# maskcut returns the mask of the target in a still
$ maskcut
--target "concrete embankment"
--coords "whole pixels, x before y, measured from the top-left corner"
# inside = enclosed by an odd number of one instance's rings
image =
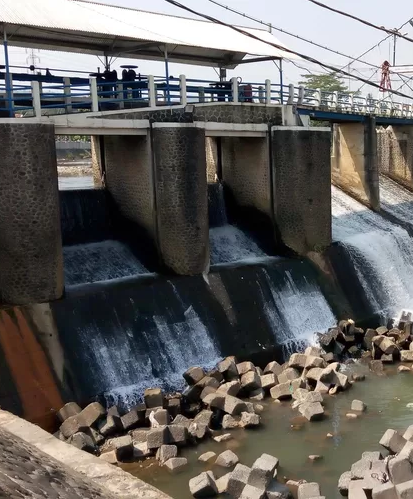
[[[22,486],[20,478],[27,492],[36,485],[47,494],[48,480],[40,480],[39,477],[54,478],[57,473],[60,477],[57,486],[62,488],[71,498],[80,497],[85,499],[98,497],[110,499],[118,498],[123,499],[142,498],[151,499],[171,499],[166,494],[125,472],[93,456],[66,444],[40,428],[5,411],[0,410],[0,448],[4,447],[0,468],[1,475],[3,475],[3,465],[6,470],[5,475],[17,484],[10,490],[10,482],[0,480],[0,495],[4,497],[2,493]],[[30,469],[27,464],[30,463]]]

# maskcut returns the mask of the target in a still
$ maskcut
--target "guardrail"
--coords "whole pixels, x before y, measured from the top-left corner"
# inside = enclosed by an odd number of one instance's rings
[[[93,112],[147,107],[185,105],[191,103],[231,102],[236,103],[253,103],[270,105],[291,104],[304,107],[351,113],[413,118],[413,105],[394,101],[389,97],[382,99],[375,99],[357,94],[332,92],[298,86],[274,84],[268,79],[264,83],[244,82],[239,78],[233,78],[229,81],[219,82],[210,80],[186,78],[185,74],[177,78],[172,77],[167,80],[163,77],[144,76],[139,80],[129,82],[121,81],[108,82],[102,79],[56,78],[56,82],[50,81],[28,80],[28,75],[21,75],[23,81],[11,81],[12,91],[8,93],[5,83],[0,81],[0,116],[8,116],[21,115],[38,117],[51,114],[68,114],[80,112]]]

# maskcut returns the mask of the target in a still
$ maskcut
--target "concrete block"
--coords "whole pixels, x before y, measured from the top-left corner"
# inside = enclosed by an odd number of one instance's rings
[[[205,453],[200,456],[199,455],[198,461],[202,462],[206,462],[211,461],[216,458],[216,453],[211,451]]]
[[[239,420],[238,422],[235,418],[228,414],[225,414],[222,421],[222,427],[224,430],[227,429],[231,429],[239,427]]]
[[[239,460],[238,456],[233,452],[231,450],[227,450],[218,455],[218,456],[215,462],[216,465],[227,468],[234,466],[238,464]]]
[[[207,396],[203,399],[203,403],[208,406],[219,409],[223,410],[225,401],[227,395],[218,391]]]
[[[173,397],[175,398],[168,399],[166,402],[168,412],[171,417],[171,418],[175,418],[178,414],[181,414],[181,398],[179,397]],[[209,387],[204,388],[208,390]],[[202,399],[202,393],[201,395],[201,401]]]
[[[385,448],[394,454],[399,453],[403,448],[407,441],[396,431],[389,428],[384,434],[379,443]]]
[[[275,361],[268,363],[264,370],[264,374],[267,374],[272,373],[276,375],[277,376],[282,373],[283,370],[281,365],[277,362]]]
[[[217,488],[219,494],[225,494],[228,488],[228,484],[230,475],[230,473],[228,473],[216,480],[216,484]]]
[[[351,479],[354,480],[359,480],[364,478],[368,473],[371,468],[371,461],[370,461],[362,459],[352,464],[351,470]]]
[[[156,455],[156,459],[162,464],[163,464],[168,460],[170,459],[178,456],[178,450],[176,445],[162,445],[157,451]]]
[[[99,458],[108,463],[113,465],[117,465],[118,461],[117,460],[116,453],[113,449],[112,451],[105,452],[100,454]]]
[[[224,397],[223,406],[222,408],[224,412],[229,414],[233,416],[241,414],[241,413],[247,409],[245,402],[235,397],[233,397],[229,395],[228,395]]]
[[[318,483],[308,483],[300,484],[298,488],[298,499],[313,499],[311,498],[316,497],[320,496],[320,489]]]
[[[244,488],[241,494],[240,499],[264,499],[266,496],[265,490],[257,488],[251,485],[247,484]]]
[[[251,371],[256,372],[256,369],[253,363],[248,361],[247,361],[245,362],[244,362],[237,364],[237,369],[239,376],[241,376]]]
[[[372,494],[372,498],[375,499],[398,499],[399,496],[397,495],[395,486],[390,482],[386,482],[388,483],[380,484],[376,485],[373,489]],[[413,491],[412,489],[412,493],[413,495]]]
[[[307,356],[306,364],[305,365],[305,369],[309,369],[318,368],[324,369],[325,368],[327,364],[325,360],[321,357],[317,356]]]
[[[305,354],[295,353],[291,355],[291,356],[288,363],[289,367],[299,369],[304,369],[305,366],[307,361],[307,357]]]
[[[81,409],[77,403],[73,402],[70,402],[66,404],[57,412],[57,416],[60,422],[63,422],[70,417],[73,416],[77,415],[81,413]]]
[[[64,421],[60,427],[60,431],[65,438],[69,438],[76,433],[81,432],[87,432],[89,425],[85,421],[80,413],[79,415],[69,417]]]
[[[138,413],[134,410],[131,410],[121,417],[121,419],[122,425],[125,431],[129,431],[137,428],[140,426],[144,425],[145,421],[145,417],[139,417]]]
[[[400,358],[402,362],[413,362],[413,351],[409,350],[402,350],[400,353]]]
[[[203,369],[200,367],[190,367],[183,375],[184,378],[188,385],[194,385],[200,381],[205,377],[205,373]]]
[[[190,436],[192,436],[192,437],[200,440],[206,437],[210,432],[210,430],[207,424],[200,422],[196,423],[198,422],[193,421],[189,427],[188,431]]]
[[[246,466],[241,464],[237,464],[236,466],[229,476],[228,481],[227,493],[231,496],[235,498],[240,496],[243,490],[247,484],[250,476],[251,470],[250,468]]]
[[[126,435],[126,436],[115,438],[111,440],[111,444],[112,444],[116,452],[117,459],[120,461],[131,458],[133,455],[133,444],[132,439],[130,435]]]
[[[69,444],[83,451],[94,454],[97,450],[97,447],[92,437],[84,432],[79,432],[72,435],[68,441]]]
[[[397,485],[401,483],[413,480],[413,473],[412,466],[409,460],[400,456],[396,456],[396,457],[390,460],[388,465],[390,478],[393,484]]]
[[[209,426],[211,423],[213,412],[209,410],[203,410],[195,416],[194,421],[196,423],[201,423],[207,425],[205,426]]]
[[[357,400],[353,400],[351,406],[351,410],[354,411],[359,412],[363,412],[366,410],[366,406],[363,401]]]
[[[123,431],[123,425],[120,417],[112,416],[107,416],[106,420],[103,420],[98,423],[98,430],[104,437],[108,437],[115,434],[120,431]]]
[[[159,409],[153,412],[153,421],[157,421],[155,422],[160,426],[165,426],[169,424],[170,422],[170,417],[168,411],[165,409]]]
[[[263,454],[252,464],[251,472],[249,477],[248,484],[258,488],[264,490],[266,489],[273,478],[275,470],[276,470],[279,464],[279,460],[275,457],[268,454]]]
[[[206,386],[202,391],[199,398],[204,402],[204,401],[208,395],[210,395],[216,393],[217,389],[209,386]]]
[[[223,384],[219,387],[217,391],[233,396],[237,396],[241,388],[241,384],[239,380],[234,380]]]
[[[406,430],[403,436],[404,439],[409,441],[413,441],[413,425],[410,425]],[[413,342],[412,343],[413,345]]]
[[[261,382],[261,388],[265,390],[269,390],[273,387],[278,384],[278,380],[277,376],[273,373],[267,373],[269,374],[265,374],[260,378]]]
[[[189,482],[189,488],[191,493],[193,497],[198,498],[208,498],[216,496],[218,494],[218,490],[214,475],[211,471],[207,471],[209,472],[204,472],[193,478]]]
[[[270,394],[273,399],[277,399],[281,400],[291,398],[295,390],[305,387],[305,382],[301,379],[296,379],[290,382],[282,383],[275,386],[270,390]]]
[[[250,413],[246,412],[242,412],[241,415],[241,419],[239,425],[240,427],[245,428],[251,428],[256,427],[260,425],[260,416],[257,414]]]
[[[182,470],[188,463],[187,459],[185,458],[180,457],[182,458],[174,457],[176,458],[172,458],[165,462],[164,466],[170,471],[173,472],[177,472]]]
[[[159,388],[155,388],[151,389],[146,389],[144,393],[144,397],[146,408],[164,407],[164,395],[161,389]]]
[[[265,399],[265,393],[263,389],[261,388],[257,388],[259,389],[249,392],[249,399],[255,401],[261,401]]]
[[[409,441],[407,441],[403,448],[400,452],[398,456],[399,457],[405,459],[407,459],[412,465],[413,463],[413,442]]]
[[[101,404],[97,402],[93,402],[86,407],[81,411],[80,415],[88,426],[93,426],[100,419],[106,415],[106,411]]]
[[[293,368],[288,368],[278,375],[278,380],[280,384],[282,383],[286,383],[293,380],[300,378],[300,373],[297,369]]]
[[[169,430],[165,427],[155,428],[150,430],[147,435],[147,444],[149,449],[157,449],[164,445],[169,443]]]
[[[348,492],[349,486],[351,479],[351,473],[352,472],[348,471],[342,474],[339,479],[338,484],[338,489],[341,495],[344,496],[348,496]]]
[[[142,459],[150,456],[154,453],[149,449],[148,446],[147,442],[133,442],[133,458],[136,459]]]
[[[234,379],[238,379],[239,377],[237,366],[233,358],[229,357],[222,361],[218,364],[218,368],[219,372],[223,375],[225,380],[227,381],[231,381]]]
[[[187,440],[188,430],[185,426],[181,425],[171,425],[166,427],[166,435],[167,443],[181,445],[185,445]]]
[[[261,388],[261,381],[259,376],[257,372],[255,371],[249,371],[241,376],[241,385],[243,389],[247,392],[251,392]]]
[[[413,496],[413,480],[409,480],[411,481],[406,482],[396,485],[396,490],[398,499],[411,499]]]
[[[299,412],[309,421],[313,421],[322,419],[324,415],[324,409],[320,402],[303,402],[299,407]]]
[[[323,369],[321,368],[312,368],[308,370],[305,375],[306,379],[308,379],[314,381],[319,381],[321,375],[323,371]]]

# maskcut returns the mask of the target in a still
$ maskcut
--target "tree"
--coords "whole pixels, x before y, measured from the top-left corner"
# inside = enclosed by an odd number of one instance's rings
[[[329,74],[325,74],[315,75],[311,74],[301,75],[304,79],[298,83],[307,88],[315,89],[319,89],[331,92],[350,93],[348,87],[344,83],[341,77],[337,76],[338,75],[334,73]]]

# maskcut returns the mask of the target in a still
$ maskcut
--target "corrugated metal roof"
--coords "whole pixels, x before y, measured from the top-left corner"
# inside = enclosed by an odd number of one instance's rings
[[[79,46],[79,53],[87,47],[88,40],[95,50],[97,46],[109,46],[109,38],[115,51],[118,46],[121,51],[127,47],[121,41],[150,42],[168,45],[168,50],[177,52],[177,59],[185,58],[185,54],[192,59],[187,62],[196,63],[197,49],[202,49],[202,57],[206,57],[207,51],[211,51],[211,58],[216,59],[225,57],[233,62],[238,61],[247,54],[266,57],[285,58],[296,58],[265,43],[250,38],[224,26],[208,22],[184,18],[77,0],[0,0],[0,22],[20,27],[10,39],[11,45],[15,39],[17,45],[30,40],[34,46],[42,37],[56,49],[61,42],[62,47],[69,48],[67,35],[71,33],[73,37],[73,48]],[[264,40],[282,45],[272,34],[266,31],[248,28],[243,28]],[[139,53],[130,55],[138,58]],[[14,30],[9,28],[11,36]],[[189,47],[195,49],[190,52]],[[26,26],[26,39],[24,36]]]

